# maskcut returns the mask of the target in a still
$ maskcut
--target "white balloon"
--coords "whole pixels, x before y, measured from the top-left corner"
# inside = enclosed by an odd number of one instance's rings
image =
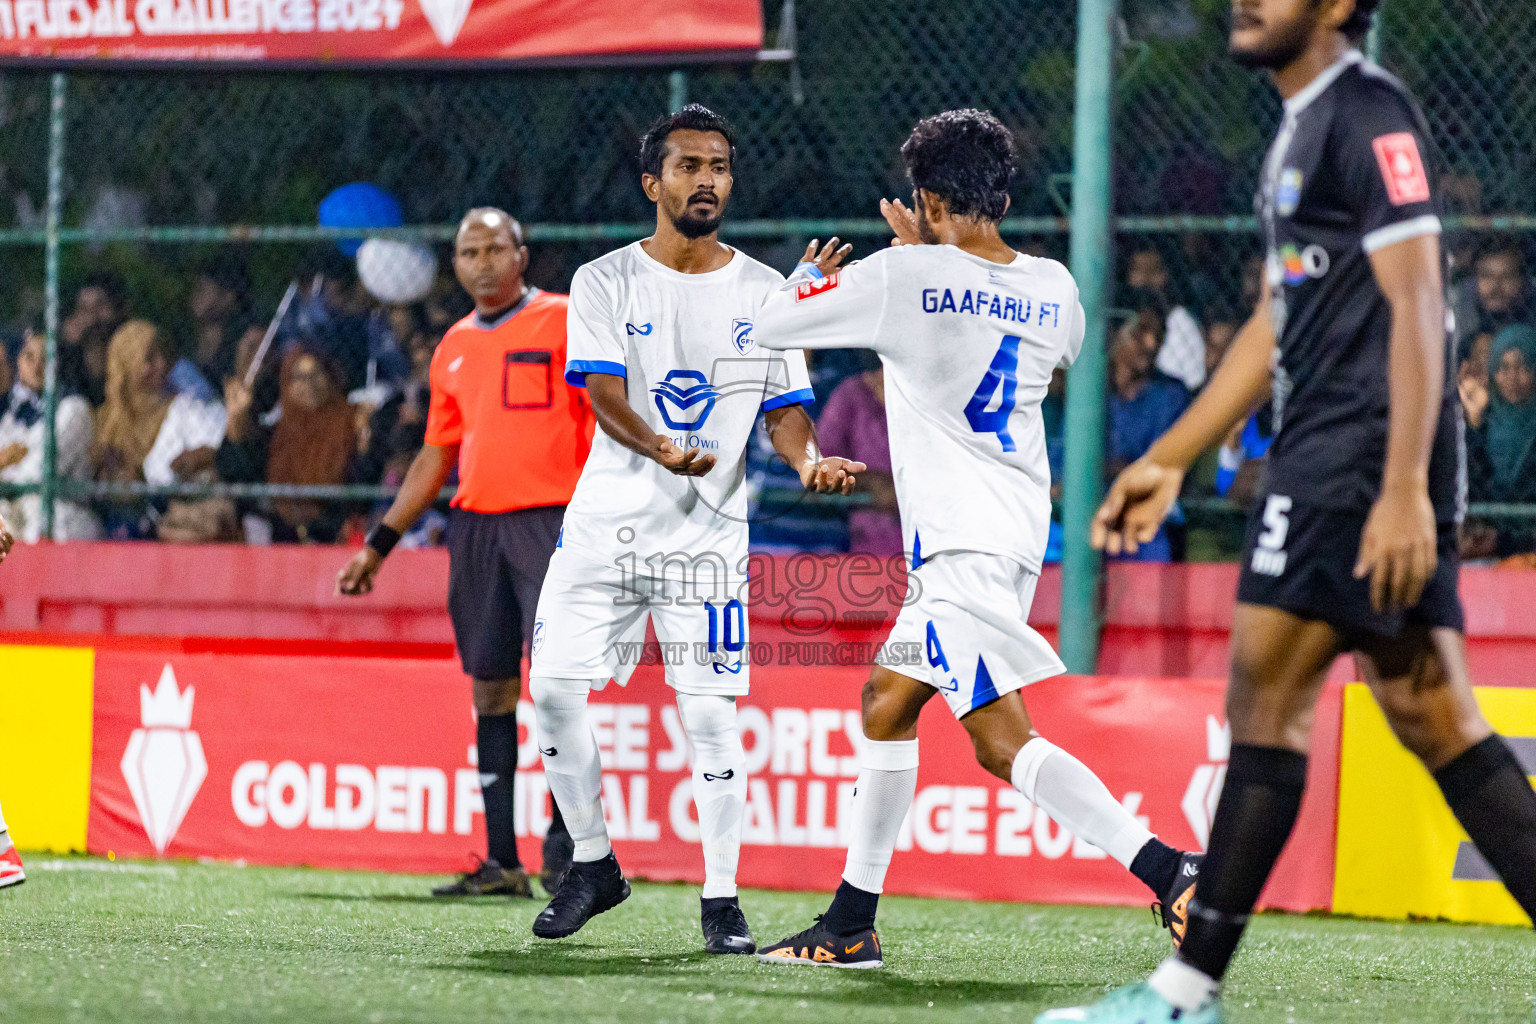
[[[422,300],[429,294],[437,273],[436,255],[426,247],[393,239],[371,238],[362,243],[357,253],[357,268],[360,280],[372,296],[385,303],[412,303]]]

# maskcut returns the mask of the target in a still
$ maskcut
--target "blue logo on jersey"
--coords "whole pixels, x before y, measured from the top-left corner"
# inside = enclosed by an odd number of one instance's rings
[[[656,396],[655,402],[665,424],[673,430],[696,430],[702,428],[719,397],[719,393],[708,381],[702,372],[690,370],[673,370],[650,392]],[[681,415],[702,403],[702,408],[691,421],[683,419]],[[694,381],[691,385],[680,385],[673,381]],[[669,412],[668,405],[679,414],[677,419]]]
[[[631,336],[636,335],[649,335],[652,331],[652,324],[648,322],[637,327],[636,325],[630,323],[626,323],[626,333]]]
[[[732,333],[732,341],[739,353],[744,354],[752,347],[753,341],[751,334],[753,327],[753,321],[745,319],[734,319]]]

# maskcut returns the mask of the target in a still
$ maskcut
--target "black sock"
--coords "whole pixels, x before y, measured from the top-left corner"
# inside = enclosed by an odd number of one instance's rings
[[[1150,888],[1159,899],[1166,898],[1175,881],[1181,856],[1181,852],[1153,837],[1139,851],[1128,868],[1132,874]]]
[[[1221,979],[1237,947],[1250,914],[1295,824],[1306,781],[1307,756],[1286,748],[1233,745],[1223,790],[1210,833],[1210,844],[1189,909],[1188,929],[1180,950],[1181,957],[1212,978]]]
[[[879,895],[858,888],[843,880],[836,891],[831,905],[822,919],[822,925],[836,935],[846,935],[874,927]]]
[[[515,712],[501,715],[479,715],[477,730],[478,758],[490,859],[496,861],[506,870],[520,867],[515,836],[514,807],[515,774],[517,763],[517,725]]]
[[[1536,919],[1536,797],[1525,771],[1506,742],[1495,734],[1468,749],[1433,774],[1447,802],[1479,851],[1526,913]],[[1462,876],[1464,855],[1457,854],[1456,876]],[[1469,873],[1482,865],[1468,864]]]

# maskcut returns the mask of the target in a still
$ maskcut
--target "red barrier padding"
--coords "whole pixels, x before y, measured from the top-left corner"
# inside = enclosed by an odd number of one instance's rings
[[[144,634],[397,644],[452,644],[452,632],[446,613],[447,555],[441,550],[395,552],[380,575],[376,592],[365,598],[339,598],[333,595],[333,577],[351,552],[335,547],[174,546],[149,544],[76,544],[17,547],[0,575],[0,630],[119,635]],[[1111,674],[1199,677],[1225,677],[1237,568],[1234,564],[1164,565],[1118,562],[1107,567],[1105,625],[1100,671]],[[870,556],[766,556],[758,562],[751,605],[755,638],[862,639],[889,626],[902,592],[900,568]],[[1469,656],[1475,680],[1482,685],[1536,686],[1536,572],[1469,567],[1462,573],[1462,596],[1467,609]],[[1037,590],[1033,622],[1053,642],[1059,621],[1060,575],[1048,567]],[[1333,681],[1356,678],[1351,664],[1341,658]]]
[[[484,845],[469,686],[453,662],[195,653],[106,647],[97,652],[89,849],[115,855],[234,858],[259,863],[442,872],[461,868]],[[1065,833],[1006,784],[977,768],[968,738],[939,700],[922,716],[919,792],[888,881],[889,892],[997,900],[1144,905],[1152,897],[1117,864]],[[840,874],[861,729],[857,709],[864,668],[754,667],[753,692],[740,709],[751,778],[740,879],[752,887],[831,890]],[[1202,846],[1226,766],[1221,681],[1065,677],[1036,684],[1024,693],[1038,730],[1097,770],[1115,796],[1169,842],[1187,848]],[[623,865],[638,877],[702,881],[685,741],[659,666],[645,665],[626,689],[613,686],[593,697],[593,720],[605,767],[604,788],[611,833]],[[1318,718],[1312,782],[1300,825],[1267,897],[1272,905],[1303,911],[1330,905],[1337,791],[1338,692],[1330,689]],[[537,863],[537,838],[548,825],[548,799],[524,701],[517,801],[526,858]]]

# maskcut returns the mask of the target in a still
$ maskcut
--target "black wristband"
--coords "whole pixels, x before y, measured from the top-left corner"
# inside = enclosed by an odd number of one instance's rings
[[[401,534],[396,530],[381,521],[371,529],[365,538],[365,545],[378,553],[381,558],[387,557],[401,538]]]

